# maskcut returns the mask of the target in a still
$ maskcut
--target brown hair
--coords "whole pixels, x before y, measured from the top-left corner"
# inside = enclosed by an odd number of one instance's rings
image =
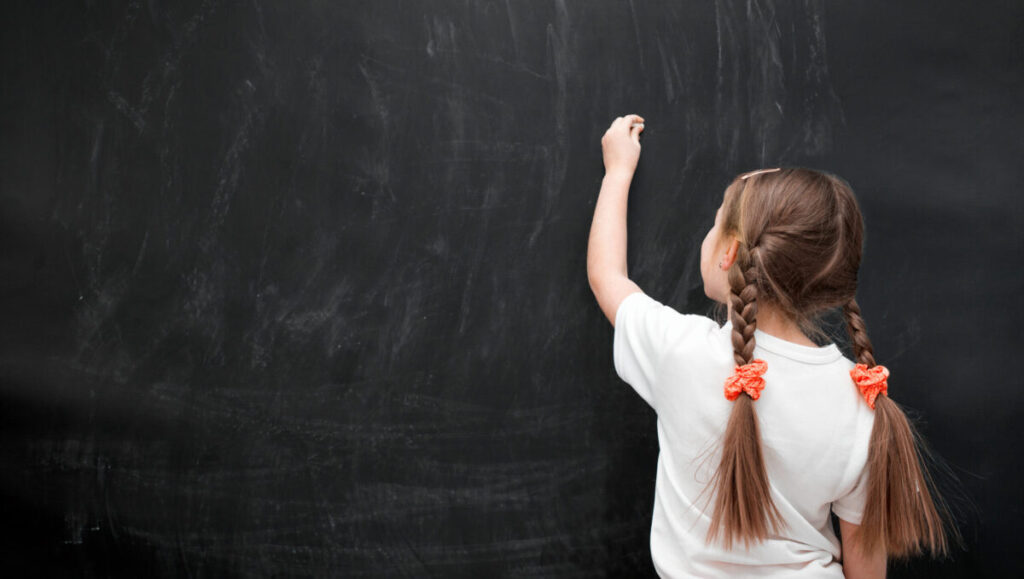
[[[726,190],[723,203],[723,233],[735,235],[740,242],[736,260],[727,272],[730,286],[729,304],[735,365],[749,364],[754,354],[757,303],[769,304],[813,334],[817,317],[829,310],[842,307],[857,361],[871,367],[876,363],[855,296],[863,242],[863,218],[849,184],[833,175],[800,167],[750,173],[737,177]],[[902,557],[928,550],[938,555],[948,552],[945,523],[947,513],[921,460],[922,441],[900,407],[884,394],[877,399],[869,452],[867,500],[858,535],[859,547],[868,554],[882,548],[889,556]],[[784,523],[772,499],[762,452],[760,434],[753,400],[745,393],[735,401],[723,438],[722,460],[710,484],[715,490],[715,505],[707,538],[709,542],[720,534],[726,549],[741,540],[745,545],[762,541]]]

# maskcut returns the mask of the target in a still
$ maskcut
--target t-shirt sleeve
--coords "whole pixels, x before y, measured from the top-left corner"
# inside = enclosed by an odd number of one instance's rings
[[[839,517],[847,522],[859,525],[861,522],[866,501],[868,482],[868,468],[865,466],[858,479],[853,489],[845,495],[832,503],[832,511]]]
[[[875,417],[874,411],[868,410],[862,401],[858,400],[859,415],[855,433],[853,437],[857,442],[852,450],[850,458],[850,472],[844,477],[844,481],[853,481],[843,486],[849,490],[832,502],[832,511],[842,519],[850,523],[860,525],[867,499],[869,469],[868,464],[872,434]]]
[[[613,351],[614,366],[619,377],[632,386],[643,399],[657,411],[659,394],[658,371],[663,357],[670,347],[685,337],[686,333],[702,328],[718,327],[713,321],[702,316],[681,314],[672,308],[662,304],[642,292],[636,292],[624,298],[616,312]]]

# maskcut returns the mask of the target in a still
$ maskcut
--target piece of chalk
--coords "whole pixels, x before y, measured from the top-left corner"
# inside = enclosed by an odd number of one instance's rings
[[[633,123],[631,126],[631,128],[635,128],[639,127],[642,128],[644,127],[644,123]]]

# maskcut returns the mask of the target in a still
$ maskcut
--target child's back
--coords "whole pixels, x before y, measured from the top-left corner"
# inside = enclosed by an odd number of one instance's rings
[[[703,577],[776,575],[801,568],[805,577],[843,577],[840,545],[832,529],[829,507],[845,520],[859,525],[865,498],[864,473],[874,415],[851,384],[849,371],[855,366],[833,345],[821,348],[796,344],[756,331],[755,357],[766,362],[765,389],[756,403],[766,468],[771,484],[772,497],[786,524],[778,535],[750,548],[723,549],[717,542],[706,546],[711,510],[708,486],[721,459],[720,443],[733,405],[722,394],[721,385],[735,370],[731,344],[732,324],[723,327],[703,316],[683,315],[640,292],[629,295],[619,306],[615,324],[614,361],[617,372],[657,411],[660,450],[651,541],[652,557],[662,575]]]

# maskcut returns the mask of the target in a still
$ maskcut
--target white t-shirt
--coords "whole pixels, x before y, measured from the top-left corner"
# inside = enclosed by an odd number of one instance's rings
[[[798,345],[756,330],[754,357],[766,360],[765,387],[755,405],[772,497],[788,527],[747,551],[741,543],[726,551],[718,543],[704,544],[713,508],[712,490],[707,486],[721,458],[721,441],[733,403],[724,397],[724,382],[735,370],[731,339],[731,322],[722,327],[708,317],[682,314],[638,291],[624,298],[616,314],[613,352],[616,372],[656,410],[660,449],[651,535],[652,560],[662,577],[762,577],[843,578],[840,545],[831,527],[830,509],[847,522],[860,524],[865,498],[867,455],[874,414],[860,395],[849,374],[854,365],[834,344],[821,348]]]

